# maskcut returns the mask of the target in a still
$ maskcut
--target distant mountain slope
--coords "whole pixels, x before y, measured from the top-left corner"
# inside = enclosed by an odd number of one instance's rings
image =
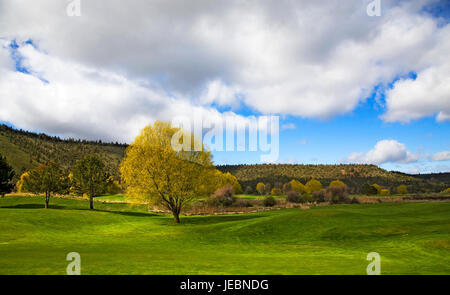
[[[89,141],[73,140],[62,140],[57,137],[51,137],[44,134],[38,134],[14,129],[4,125],[0,125],[0,154],[5,155],[8,161],[15,170],[18,175],[27,170],[40,164],[45,163],[50,160],[54,161],[60,165],[63,169],[69,169],[81,158],[86,154],[96,154],[104,160],[107,169],[110,174],[117,178],[119,177],[118,169],[127,145],[106,143]]]
[[[450,173],[413,175],[396,172],[390,172],[373,165],[315,165],[263,164],[261,165],[240,165],[218,166],[219,170],[231,173],[236,176],[244,189],[248,186],[254,190],[258,182],[270,183],[273,187],[277,182],[285,183],[293,179],[298,179],[304,183],[312,178],[318,179],[326,186],[331,181],[337,179],[343,180],[350,188],[352,192],[358,192],[363,183],[377,183],[394,191],[399,184],[407,184],[409,192],[438,192],[450,186]],[[68,171],[84,154],[96,154],[103,159],[110,174],[119,180],[119,167],[124,155],[127,145],[116,143],[104,143],[97,141],[75,140],[71,139],[65,140],[55,137],[14,129],[4,125],[0,125],[0,154],[4,155],[17,173],[16,179],[25,171],[49,160],[55,161]]]
[[[313,178],[321,181],[325,187],[333,180],[339,179],[345,182],[349,187],[352,193],[358,193],[362,185],[365,183],[371,184],[376,183],[390,189],[393,193],[397,186],[401,184],[407,185],[410,192],[439,192],[449,185],[435,179],[425,179],[425,177],[415,177],[415,176],[397,172],[391,172],[380,168],[374,165],[357,165],[353,164],[349,165],[320,165],[276,164],[264,164],[262,165],[232,165],[218,166],[218,169],[224,172],[229,172],[237,177],[243,188],[249,187],[254,190],[258,182],[269,183],[273,186],[277,183],[285,183],[293,179],[301,180],[304,183]]]

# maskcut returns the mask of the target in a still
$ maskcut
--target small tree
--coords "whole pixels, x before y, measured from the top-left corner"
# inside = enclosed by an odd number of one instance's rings
[[[224,187],[217,189],[214,193],[210,198],[210,203],[216,206],[222,206],[226,207],[227,206],[231,206],[236,200],[235,196],[234,195],[234,189],[232,185],[227,183]]]
[[[314,179],[310,179],[305,185],[306,189],[309,194],[313,194],[314,192],[319,191],[322,189],[322,183],[321,185],[320,181]]]
[[[283,186],[283,190],[284,194],[286,194],[287,195],[291,190],[292,192],[292,187],[290,183],[285,183]]]
[[[307,190],[305,185],[299,181],[295,180],[291,180],[290,185],[292,190],[296,191],[301,194],[303,194],[307,193]]]
[[[381,186],[377,184],[375,184],[371,185],[377,190],[377,194],[381,194],[381,190],[382,190]]]
[[[444,190],[444,193],[450,194],[450,188],[446,188],[448,189]]]
[[[261,195],[263,195],[265,191],[265,184],[261,182],[259,182],[256,187],[256,191]]]
[[[335,180],[331,182],[329,186],[330,187],[344,186],[345,184],[345,183],[339,180]]]
[[[271,190],[271,195],[274,196],[278,196],[282,195],[282,190],[280,188],[276,187]]]
[[[361,193],[367,195],[376,195],[378,192],[376,188],[372,185],[365,183],[361,188]]]
[[[401,184],[403,185],[399,185],[397,188],[397,193],[400,194],[407,194],[408,192],[406,186],[407,185]]]
[[[95,155],[86,155],[83,159],[79,160],[74,168],[73,174],[73,178],[72,189],[75,193],[82,195],[86,194],[89,198],[90,209],[93,210],[93,198],[101,195],[106,193],[108,186],[109,182],[108,181],[109,177],[105,171],[105,165],[99,157]]]
[[[28,176],[23,178],[23,189],[36,194],[45,193],[45,208],[47,209],[49,206],[49,200],[52,194],[60,192],[62,188],[62,184],[65,177],[61,171],[58,165],[54,162],[51,161],[44,165],[41,165],[34,169],[28,172]]]
[[[276,205],[276,199],[271,196],[269,196],[264,199],[263,204],[266,207],[272,207]]]
[[[3,198],[5,194],[10,193],[14,187],[14,185],[12,182],[12,177],[13,179],[15,173],[14,172],[12,167],[7,163],[6,158],[4,158],[1,154],[0,156],[0,197],[2,197]]]
[[[381,190],[380,194],[383,195],[390,195],[390,190],[388,189],[381,189]]]

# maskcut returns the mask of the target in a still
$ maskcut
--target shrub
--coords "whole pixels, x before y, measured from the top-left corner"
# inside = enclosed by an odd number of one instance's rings
[[[248,185],[245,189],[245,194],[247,194],[248,195],[253,193],[253,189],[249,186]]]
[[[287,194],[287,196],[286,201],[292,203],[300,203],[301,201],[301,196],[299,192],[295,191],[289,191]]]
[[[266,195],[270,195],[272,190],[272,185],[270,184],[266,184],[265,187],[265,193]]]
[[[251,207],[253,206],[251,202],[248,200],[240,198],[238,198],[235,204],[238,207]]]
[[[322,189],[322,185],[319,180],[312,179],[306,183],[305,186],[307,193],[312,194],[317,191],[320,191]]]
[[[214,194],[210,197],[210,204],[216,206],[222,206],[226,207],[227,206],[231,206],[236,200],[235,196],[234,195],[234,189],[232,185],[228,184],[223,187],[219,189],[216,190]]]
[[[283,186],[283,192],[286,194],[288,194],[288,192],[292,191],[292,187],[290,183],[285,183]]]
[[[376,184],[371,185],[376,189],[378,194],[380,194],[382,189],[380,185]]]
[[[365,183],[361,188],[361,193],[367,195],[374,195],[378,194],[378,190],[372,185]]]
[[[282,195],[282,192],[280,188],[276,187],[271,190],[271,195],[274,196],[278,196]]]
[[[397,187],[397,193],[400,194],[407,194],[408,192],[406,187],[407,186],[403,184]]]
[[[264,199],[263,204],[266,207],[271,207],[276,205],[276,200],[271,196],[269,196]]]
[[[346,186],[345,185],[345,183],[339,180],[335,180],[331,182],[329,186],[330,187]]]
[[[351,200],[348,193],[347,187],[344,183],[344,185],[334,186],[330,186],[326,191],[326,193],[325,200],[328,201],[333,204],[338,204],[342,203],[343,204],[347,204],[351,202]]]
[[[300,194],[308,193],[307,192],[307,190],[304,184],[303,184],[299,181],[295,180],[291,180],[290,185],[292,190],[296,191]]]
[[[325,202],[326,196],[326,191],[325,189],[321,189],[321,190],[314,192],[312,195],[313,200],[317,202]]]
[[[444,190],[444,193],[450,193],[450,188],[446,188],[448,189]]]
[[[389,189],[381,189],[381,193],[380,191],[381,195],[390,195],[390,193]]]

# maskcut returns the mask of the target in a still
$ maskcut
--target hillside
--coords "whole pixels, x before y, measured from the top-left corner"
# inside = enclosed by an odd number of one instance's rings
[[[218,169],[224,172],[229,172],[236,176],[244,190],[248,187],[254,190],[258,182],[269,183],[273,186],[277,183],[285,183],[293,179],[301,180],[304,183],[313,178],[321,181],[325,187],[332,181],[338,179],[343,181],[349,186],[351,193],[358,193],[361,186],[365,183],[371,184],[375,183],[394,191],[398,185],[403,184],[407,185],[410,192],[439,192],[449,185],[432,177],[428,179],[423,175],[420,177],[397,172],[391,172],[380,168],[374,165],[343,164],[341,165],[310,165],[288,164],[265,164],[261,165],[230,165],[218,166]]]
[[[298,179],[304,183],[312,178],[319,179],[325,186],[331,181],[337,179],[343,180],[350,188],[353,193],[357,193],[363,183],[377,183],[394,191],[399,184],[407,184],[409,192],[438,192],[450,186],[450,173],[413,175],[396,172],[390,172],[373,165],[302,165],[280,164],[263,164],[261,165],[232,165],[218,166],[218,169],[224,172],[229,172],[236,176],[243,188],[249,187],[254,190],[258,182],[270,183],[273,187],[276,183],[285,183],[293,179]],[[117,179],[119,178],[119,168],[127,145],[116,143],[104,143],[100,141],[91,141],[70,139],[66,140],[51,136],[14,129],[5,125],[0,125],[0,153],[6,157],[17,173],[16,178],[24,171],[51,160],[57,162],[63,169],[70,169],[84,154],[95,154],[101,157],[105,162],[108,172]]]
[[[69,169],[81,158],[86,154],[96,154],[104,160],[107,169],[109,173],[118,179],[118,168],[123,157],[127,145],[115,143],[116,144],[81,140],[63,140],[57,137],[51,137],[44,134],[37,134],[20,130],[16,130],[5,125],[0,125],[0,154],[4,155],[16,172],[16,178],[23,172],[40,164],[45,163],[50,160],[54,161],[60,165],[63,169]]]

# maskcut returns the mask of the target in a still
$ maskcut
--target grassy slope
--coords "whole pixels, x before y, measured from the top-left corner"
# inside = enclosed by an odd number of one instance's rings
[[[142,208],[131,208],[124,204],[95,204],[99,211],[90,212],[86,201],[51,199],[52,209],[42,209],[42,197],[6,197],[0,201],[0,274],[64,274],[67,263],[65,259],[67,253],[73,251],[81,253],[82,274],[365,274],[367,253],[375,251],[381,254],[381,271],[385,274],[450,274],[450,203],[406,203],[318,207],[308,210],[293,209],[242,215],[191,217],[184,217],[181,225],[175,226],[169,216],[146,213]]]
[[[7,138],[0,134],[0,153],[7,158],[8,162],[13,167],[18,175],[23,169],[27,170],[34,167],[39,164],[36,161],[32,160],[30,156],[26,152],[22,151],[19,147],[10,142]]]

